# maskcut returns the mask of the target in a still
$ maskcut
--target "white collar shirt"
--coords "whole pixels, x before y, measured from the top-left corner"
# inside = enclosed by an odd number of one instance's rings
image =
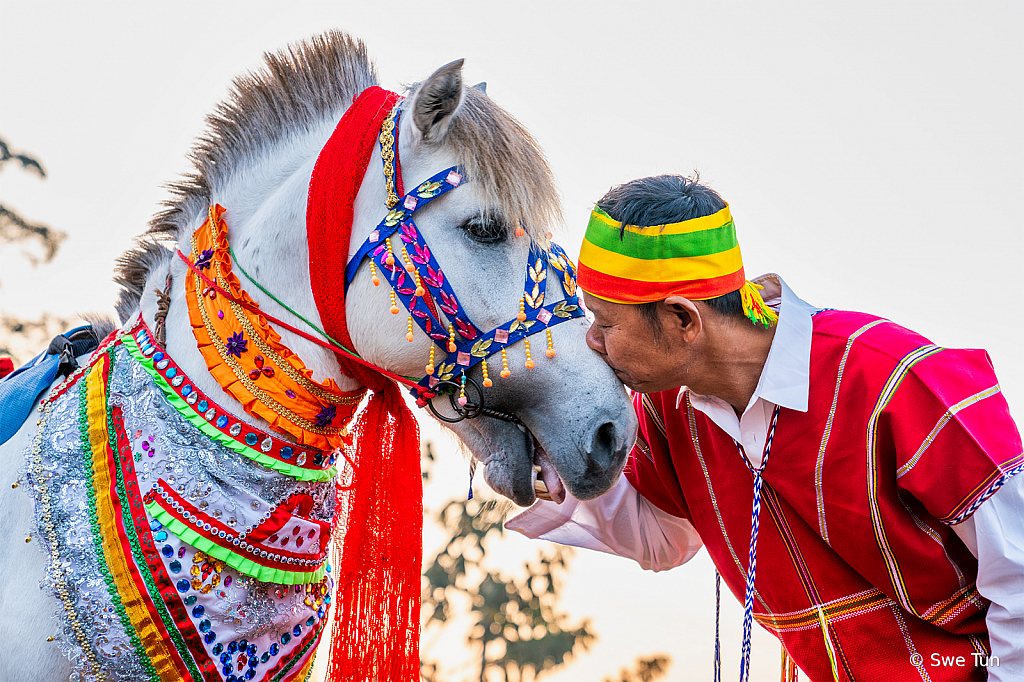
[[[810,353],[813,328],[812,316],[820,310],[799,298],[777,274],[766,274],[751,281],[763,287],[762,296],[766,304],[778,313],[779,317],[771,347],[756,388],[743,414],[738,417],[730,404],[717,397],[701,395],[690,391],[690,401],[694,408],[703,413],[739,444],[753,467],[760,466],[772,414],[776,406],[806,413],[808,406]],[[684,385],[678,392],[676,406],[680,409],[687,389]]]

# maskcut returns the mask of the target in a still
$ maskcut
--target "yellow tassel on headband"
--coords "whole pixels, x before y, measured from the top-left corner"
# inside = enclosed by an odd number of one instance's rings
[[[660,226],[624,226],[598,207],[593,210],[580,253],[577,284],[589,294],[616,303],[636,304],[662,300],[674,294],[693,300],[706,300],[739,290],[745,315],[754,323],[769,327],[777,323],[778,315],[764,303],[759,291],[762,287],[746,280],[733,220],[727,206],[715,214]]]

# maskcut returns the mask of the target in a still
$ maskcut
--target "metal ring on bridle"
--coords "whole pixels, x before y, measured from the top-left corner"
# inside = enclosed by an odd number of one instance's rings
[[[443,387],[453,389],[448,395],[452,408],[458,416],[454,419],[441,414],[435,407],[432,399],[426,403],[432,413],[440,420],[450,423],[456,423],[466,419],[472,419],[483,415],[520,425],[522,425],[521,420],[513,414],[491,408],[487,408],[484,404],[484,393],[478,382],[466,375],[466,385],[472,387],[478,398],[478,402],[474,402],[467,397],[467,402],[465,406],[459,405],[457,399],[462,387],[461,383],[445,380],[439,381],[434,385],[434,390],[439,392]]]

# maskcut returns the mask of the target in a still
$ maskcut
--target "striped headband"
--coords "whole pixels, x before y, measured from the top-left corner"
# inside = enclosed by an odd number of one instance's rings
[[[733,220],[727,206],[714,214],[667,225],[649,226],[621,225],[598,206],[593,210],[580,253],[577,284],[589,294],[616,303],[637,304],[663,300],[673,294],[693,300],[706,300],[739,290],[745,314],[751,321],[769,327],[777,321],[777,315],[765,305],[758,291],[761,287],[746,280]]]

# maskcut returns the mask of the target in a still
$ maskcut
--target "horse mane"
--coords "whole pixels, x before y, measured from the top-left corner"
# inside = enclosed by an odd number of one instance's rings
[[[132,248],[117,258],[114,281],[122,286],[115,307],[123,324],[138,307],[147,281],[153,269],[166,266],[174,243],[208,207],[213,188],[225,182],[236,167],[286,136],[316,129],[326,118],[339,116],[362,90],[379,83],[376,69],[362,41],[335,29],[292,45],[277,53],[266,53],[264,68],[235,79],[228,96],[207,119],[207,127],[188,155],[196,170],[169,184],[170,195]],[[487,204],[498,209],[509,224],[521,226],[542,243],[548,225],[562,223],[561,206],[554,179],[542,150],[519,122],[480,91],[466,87],[463,104],[458,109],[441,144],[449,146],[463,162],[467,176],[479,185]]]

